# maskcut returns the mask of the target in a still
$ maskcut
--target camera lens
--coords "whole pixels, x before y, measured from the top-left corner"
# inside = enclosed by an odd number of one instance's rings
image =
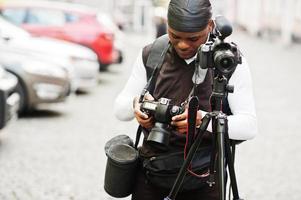
[[[235,57],[233,53],[229,50],[218,50],[220,51],[216,51],[214,55],[214,59],[215,67],[220,71],[225,74],[227,74],[235,70],[236,64]]]
[[[226,68],[227,68],[231,67],[234,63],[232,59],[230,58],[226,58],[228,57],[224,58],[220,61],[220,63],[221,67]]]
[[[169,140],[170,132],[167,124],[156,122],[149,135],[146,142],[151,146],[164,151],[168,149]]]

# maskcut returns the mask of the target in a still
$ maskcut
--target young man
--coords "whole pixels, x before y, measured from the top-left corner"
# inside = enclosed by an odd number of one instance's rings
[[[145,99],[152,100],[157,100],[163,97],[170,99],[173,105],[179,105],[187,99],[194,85],[193,78],[195,71],[195,59],[198,48],[208,40],[210,34],[214,28],[214,24],[212,20],[211,5],[209,0],[171,0],[168,10],[168,35],[171,45],[166,54],[163,62],[162,67],[156,80],[154,90],[152,94],[147,94]],[[142,146],[139,150],[140,156],[142,160],[148,159],[153,156],[158,156],[174,152],[184,151],[185,141],[185,136],[187,128],[187,110],[181,114],[174,116],[170,124],[172,128],[169,141],[169,148],[167,152],[162,152],[146,142],[146,139],[155,122],[154,118],[141,111],[139,101],[139,96],[147,82],[145,63],[151,51],[151,44],[143,48],[134,65],[132,73],[122,92],[118,96],[115,103],[115,115],[121,120],[130,120],[135,117],[138,122],[144,129],[144,141]],[[251,79],[248,65],[243,57],[242,64],[238,65],[235,71],[229,80],[229,84],[234,85],[235,92],[228,95],[228,102],[232,115],[228,116],[229,139],[246,140],[253,138],[257,132],[257,125],[255,109],[252,91]],[[145,174],[145,170],[141,164],[139,171],[135,188],[132,197],[133,200],[157,200],[162,199],[168,195],[170,188],[162,188],[155,184],[150,182]],[[212,74],[210,69],[202,69],[199,75],[202,82],[196,87],[196,92],[199,99],[199,110],[197,114],[196,126],[200,125],[202,117],[211,110],[210,102],[210,98],[212,90]],[[207,184],[203,184],[203,186],[192,190],[179,191],[176,200],[213,200],[218,199],[218,193],[217,184],[210,188]],[[211,145],[212,137],[206,137],[200,147],[206,147]],[[207,135],[213,130],[209,125]]]

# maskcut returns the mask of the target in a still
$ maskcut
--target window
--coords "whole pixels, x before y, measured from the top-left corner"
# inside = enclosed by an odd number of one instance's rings
[[[42,25],[49,26],[63,26],[65,23],[65,17],[63,12],[57,10],[39,9],[31,9],[28,14],[27,21],[27,23],[32,24]]]
[[[66,22],[69,23],[73,23],[79,21],[79,18],[81,18],[77,15],[73,13],[65,13],[66,18]]]
[[[21,9],[15,8],[17,9],[11,8],[6,8],[8,9],[4,9],[1,11],[3,16],[10,21],[18,25],[22,24],[24,21],[26,15],[26,11],[25,9]]]

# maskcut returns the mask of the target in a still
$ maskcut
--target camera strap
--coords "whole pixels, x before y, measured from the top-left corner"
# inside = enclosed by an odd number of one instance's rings
[[[145,89],[152,94],[154,90],[156,81],[158,76],[158,74],[161,68],[167,52],[170,46],[170,44],[169,39],[167,34],[164,35],[156,39],[152,45],[151,48],[149,55],[146,62],[147,76],[148,81],[144,89]]]
[[[143,90],[140,96],[139,102],[140,100],[140,103],[143,99],[144,95],[148,92],[151,94],[154,92],[155,84],[159,72],[161,68],[167,52],[170,46],[170,44],[169,39],[167,34],[164,35],[158,38],[153,42],[149,55],[145,64],[147,75],[147,77],[148,81]],[[136,134],[135,144],[135,148],[137,149],[140,139],[143,127],[139,124]]]

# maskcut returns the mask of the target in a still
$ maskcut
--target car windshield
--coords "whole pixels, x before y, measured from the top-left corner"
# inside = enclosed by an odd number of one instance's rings
[[[12,8],[14,9],[6,8],[2,10],[1,13],[5,18],[9,19],[14,23],[18,25],[22,24],[24,21],[26,14],[26,10],[24,9]]]

